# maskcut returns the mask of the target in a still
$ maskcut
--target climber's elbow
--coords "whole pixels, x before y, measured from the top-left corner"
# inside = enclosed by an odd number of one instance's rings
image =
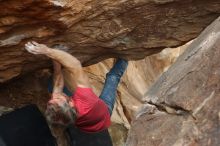
[[[70,62],[67,64],[66,63],[66,67],[65,65],[66,69],[70,71],[71,72],[75,72],[77,70],[81,70],[82,68],[81,62],[77,60],[78,61]]]

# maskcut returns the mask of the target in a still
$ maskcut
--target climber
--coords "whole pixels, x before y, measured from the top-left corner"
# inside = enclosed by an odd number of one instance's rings
[[[29,52],[33,54],[40,54],[45,55],[53,60],[54,70],[54,76],[53,81],[54,85],[51,99],[48,102],[46,112],[45,112],[47,120],[52,123],[59,124],[66,126],[73,124],[81,130],[85,132],[98,132],[107,129],[110,125],[110,118],[114,106],[116,95],[117,87],[119,83],[120,79],[127,67],[128,63],[125,59],[118,59],[112,68],[107,74],[103,89],[99,98],[96,96],[92,89],[87,76],[84,72],[81,64],[79,60],[73,56],[66,52],[61,49],[54,49],[50,48],[45,45],[34,42],[29,42],[25,45],[25,49]],[[72,93],[73,93],[72,97],[67,96],[63,91],[64,85],[64,78],[68,78],[68,82],[72,84],[68,85],[73,89]]]

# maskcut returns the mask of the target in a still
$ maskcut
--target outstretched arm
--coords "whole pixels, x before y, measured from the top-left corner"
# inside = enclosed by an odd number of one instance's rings
[[[83,71],[80,61],[76,58],[70,54],[61,50],[54,49],[50,48],[45,45],[36,43],[37,42],[27,42],[29,43],[25,44],[25,47],[27,51],[33,54],[40,54],[45,55],[52,59],[57,61],[65,67],[65,68],[69,73],[69,79],[72,83],[75,89],[77,87],[75,86],[86,87],[90,87],[89,80],[87,76]]]
[[[39,54],[48,56],[50,58],[59,62],[65,67],[71,71],[73,70],[71,69],[77,69],[82,67],[80,61],[76,58],[70,54],[61,50],[54,49],[50,48],[43,44],[39,44],[35,42],[27,42],[29,43],[25,44],[25,47],[27,51],[33,54]]]

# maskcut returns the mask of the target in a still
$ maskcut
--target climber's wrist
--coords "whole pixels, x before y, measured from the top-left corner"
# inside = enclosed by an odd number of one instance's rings
[[[49,57],[52,53],[53,55],[53,50],[54,49],[47,47],[45,49],[45,55],[49,55]]]

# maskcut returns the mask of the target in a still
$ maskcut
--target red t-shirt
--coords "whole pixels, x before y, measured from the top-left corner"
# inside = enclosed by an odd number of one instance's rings
[[[107,105],[98,97],[95,94],[92,90],[91,88],[85,88],[77,87],[72,99],[74,102],[75,107],[77,112],[77,118],[75,124],[77,127],[83,131],[88,132],[96,132],[101,131],[108,128],[109,127],[111,123],[110,120],[110,116]]]

